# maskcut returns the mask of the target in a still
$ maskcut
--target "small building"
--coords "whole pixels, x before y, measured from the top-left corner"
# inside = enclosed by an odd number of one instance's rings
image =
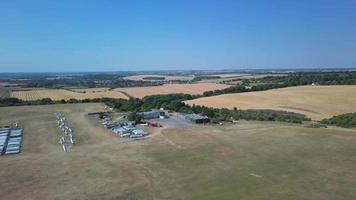
[[[200,114],[196,114],[192,113],[194,114],[185,114],[181,116],[186,120],[188,120],[197,124],[204,124],[209,122],[210,120],[207,116],[199,115]]]
[[[161,110],[151,110],[153,111],[144,112],[140,113],[141,116],[143,120],[157,119],[160,118],[166,118],[166,116],[167,116],[165,111]]]

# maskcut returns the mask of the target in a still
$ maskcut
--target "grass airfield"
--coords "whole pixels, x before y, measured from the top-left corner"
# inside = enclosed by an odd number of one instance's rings
[[[346,199],[356,199],[356,130],[330,127],[315,129],[293,124],[266,122],[242,122],[238,124],[216,125],[199,125],[161,129],[150,129],[152,135],[143,140],[134,141],[118,138],[100,126],[98,121],[87,116],[87,112],[102,110],[105,106],[101,104],[69,104],[63,105],[10,107],[0,108],[0,124],[5,125],[9,122],[18,121],[24,126],[24,135],[22,152],[17,155],[0,157],[1,168],[0,173],[0,199],[177,199],[324,199],[337,200]],[[68,153],[62,152],[57,142],[60,136],[55,121],[54,112],[63,112],[74,131],[77,143]]]

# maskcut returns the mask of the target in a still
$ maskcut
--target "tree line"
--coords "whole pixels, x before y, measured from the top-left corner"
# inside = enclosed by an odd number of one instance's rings
[[[325,124],[338,126],[347,128],[356,127],[356,113],[346,113],[348,114],[337,115],[339,116],[334,116],[328,119],[324,119],[320,122],[324,124]]]
[[[250,92],[259,91],[264,91],[266,90],[279,88],[288,87],[288,86],[281,84],[265,84],[263,85],[259,85],[250,87],[242,85],[238,85],[229,87],[224,89],[219,90],[209,91],[204,92],[202,96],[197,95],[194,97],[203,97],[214,96],[223,94],[238,93]]]
[[[192,80],[192,82],[200,81],[205,80],[217,79],[221,78],[220,76],[206,75],[202,75],[198,76],[195,76]]]
[[[255,82],[270,83],[279,84],[285,87],[305,85],[313,84],[311,83],[322,85],[356,85],[356,72],[352,71],[347,71],[345,72],[307,72],[293,73],[286,76],[268,76],[263,78],[247,80],[243,81],[243,83],[251,83]]]
[[[287,87],[307,85],[315,84],[320,85],[356,85],[356,72],[306,72],[302,73],[296,73],[290,74],[286,76],[268,76],[263,78],[253,79],[249,79],[243,80],[241,85],[237,85],[227,88],[219,90],[209,91],[204,92],[202,96],[206,97],[224,94],[235,93],[250,92],[259,91],[263,91],[271,89],[283,88]],[[264,83],[251,86],[249,86],[253,83]]]
[[[157,95],[147,96],[142,99],[135,98],[125,99],[119,99],[103,98],[78,100],[74,99],[55,101],[48,98],[34,101],[25,101],[15,98],[6,98],[0,99],[0,106],[9,106],[32,105],[43,105],[61,103],[84,103],[101,102],[120,111],[130,113],[130,118],[136,118],[138,112],[148,111],[152,109],[156,109],[163,108],[171,111],[183,113],[195,113],[207,116],[215,123],[217,122],[230,121],[242,119],[248,120],[271,121],[279,121],[297,123],[304,121],[311,120],[304,115],[290,112],[269,110],[240,110],[236,108],[232,110],[226,109],[209,108],[204,106],[187,105],[182,101],[193,99],[194,96],[186,94],[169,94],[167,95]]]

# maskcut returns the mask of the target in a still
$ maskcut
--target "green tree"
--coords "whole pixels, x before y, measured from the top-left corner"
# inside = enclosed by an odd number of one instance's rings
[[[135,123],[137,123],[141,122],[141,118],[142,119],[140,115],[139,115],[135,112],[130,112],[128,116],[127,115],[127,119],[131,121],[135,121]]]
[[[53,104],[54,103],[51,98],[44,98],[40,100],[40,103],[43,104]]]

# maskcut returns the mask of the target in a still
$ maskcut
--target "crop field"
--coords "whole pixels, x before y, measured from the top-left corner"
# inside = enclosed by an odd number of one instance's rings
[[[221,78],[212,79],[208,79],[199,81],[199,83],[221,83],[224,81],[233,81],[237,79],[241,80],[244,79],[252,79],[263,78],[269,76],[285,76],[288,74],[278,74],[274,73],[260,74],[255,74],[237,73],[230,73],[226,74],[214,74],[209,76],[218,76]]]
[[[355,129],[327,128],[307,128],[300,125],[280,123],[250,122],[241,121],[237,124],[215,125],[194,125],[175,128],[164,128],[143,140],[129,141],[116,137],[101,126],[98,120],[87,116],[87,112],[101,111],[105,108],[103,104],[56,104],[58,105],[8,107],[0,108],[0,121],[1,125],[17,121],[24,127],[24,137],[21,154],[0,157],[1,162],[0,179],[0,199],[65,199],[69,200],[80,199],[163,199],[194,199],[198,200],[233,199],[246,199],[250,200],[265,199],[281,200],[290,199],[313,200],[317,199],[330,200],[356,199],[356,133]],[[68,153],[64,153],[57,143],[60,135],[55,122],[55,112],[62,112],[66,116],[68,124],[72,127],[77,142]]]
[[[211,83],[200,83],[196,84],[167,84],[160,86],[141,87],[121,88],[116,88],[115,91],[121,91],[126,93],[131,96],[138,98],[143,98],[141,97],[157,94],[170,94],[174,93],[195,94],[201,94],[206,91],[212,90],[223,89],[229,87],[228,85]]]
[[[283,73],[271,73],[259,74],[255,74],[239,73],[233,73],[229,74],[229,73],[227,74],[214,74],[210,76],[218,76],[222,78],[239,78],[244,79],[257,78],[261,78],[269,76],[285,76],[289,74]]]
[[[240,79],[255,79],[262,78],[270,76],[275,77],[286,76],[289,74],[285,73],[280,74],[276,73],[269,73],[265,74],[254,74],[240,77],[242,78]]]
[[[205,97],[185,102],[191,105],[201,105],[218,108],[227,108],[231,109],[235,107],[241,109],[269,109],[282,110],[305,114],[313,119],[318,120],[345,113],[356,112],[356,86],[302,86],[298,87],[292,87],[265,91],[233,94],[228,94],[210,97]]]
[[[101,98],[105,97],[110,98],[120,98],[127,99],[128,97],[120,92],[116,91],[94,92],[88,92],[84,93],[80,92],[75,92],[67,90],[61,89],[42,89],[40,90],[19,91],[15,91],[11,92],[11,97],[15,97],[26,101],[36,100],[44,98],[50,98],[53,100],[68,100],[72,98],[75,99],[84,99],[88,98],[90,99],[97,98]]]
[[[130,76],[124,77],[124,79],[138,81],[142,80],[149,81],[156,81],[158,80],[154,80],[144,79],[146,78],[155,77],[159,77],[164,78],[164,81],[178,80],[187,81],[191,80],[195,77],[193,75],[189,76],[175,76],[159,75],[137,75],[133,76]]]
[[[248,76],[252,74],[244,73],[226,73],[222,74],[213,74],[208,76],[219,76],[221,78],[235,78],[237,77]]]

